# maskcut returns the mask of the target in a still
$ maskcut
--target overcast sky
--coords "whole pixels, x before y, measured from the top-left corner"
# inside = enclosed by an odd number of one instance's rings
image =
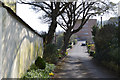
[[[39,18],[38,20],[39,15],[43,15],[39,13],[36,14],[31,8],[30,10],[30,6],[25,4],[17,4],[17,14],[27,23],[34,29],[40,32],[41,31],[48,31],[48,26],[45,22],[44,24]],[[114,17],[114,15],[112,14],[107,15],[109,14],[103,16],[103,20],[107,20],[111,17]],[[119,3],[117,2],[120,1],[120,0],[110,0],[111,1],[115,3]],[[59,27],[58,27],[56,31],[62,31],[63,29]],[[100,16],[98,17],[94,17],[94,19],[100,20]]]

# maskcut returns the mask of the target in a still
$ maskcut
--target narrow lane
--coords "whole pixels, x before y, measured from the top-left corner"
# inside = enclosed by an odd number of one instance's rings
[[[100,65],[96,65],[94,61],[92,59],[87,52],[87,50],[86,46],[81,46],[82,41],[78,42],[73,48],[74,49],[72,49],[68,52],[68,56],[58,64],[57,69],[55,71],[55,76],[53,77],[58,78],[116,78],[116,76],[112,75],[114,74],[104,68],[99,66]]]

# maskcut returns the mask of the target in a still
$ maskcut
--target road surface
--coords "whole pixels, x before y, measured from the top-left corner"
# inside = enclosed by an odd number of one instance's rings
[[[58,65],[55,71],[55,75],[54,78],[116,78],[115,74],[114,76],[113,73],[108,70],[105,69],[107,68],[104,68],[99,65],[95,64],[95,63],[92,59],[87,52],[87,50],[86,46],[81,46],[82,41],[80,41],[68,52],[68,56],[63,60],[59,63],[58,64]]]

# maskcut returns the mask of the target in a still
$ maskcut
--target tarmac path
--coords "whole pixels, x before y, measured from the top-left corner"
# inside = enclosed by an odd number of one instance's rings
[[[118,78],[113,74],[115,73],[113,73],[105,68],[100,66],[100,64],[98,65],[99,64],[95,64],[94,60],[89,55],[87,52],[87,47],[85,46],[81,46],[82,42],[83,41],[79,41],[68,53],[68,56],[63,59],[59,64],[58,62],[58,65],[55,71],[55,75],[54,78]]]

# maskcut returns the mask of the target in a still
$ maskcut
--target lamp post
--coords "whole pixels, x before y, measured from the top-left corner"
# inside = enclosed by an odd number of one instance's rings
[[[102,20],[103,22],[102,18],[103,14],[101,14],[101,29],[102,27]]]
[[[119,50],[120,52],[120,34],[119,36],[120,32],[120,3],[119,1],[118,8],[118,35],[117,33],[118,39],[118,56],[117,54],[118,57],[116,58],[119,58],[120,54]],[[118,62],[117,67],[118,69],[118,66],[119,62]]]
[[[118,47],[120,47],[120,16],[118,16]]]
[[[118,8],[118,47],[120,47],[120,3],[119,1]]]
[[[102,15],[101,17],[101,29],[102,27]]]

